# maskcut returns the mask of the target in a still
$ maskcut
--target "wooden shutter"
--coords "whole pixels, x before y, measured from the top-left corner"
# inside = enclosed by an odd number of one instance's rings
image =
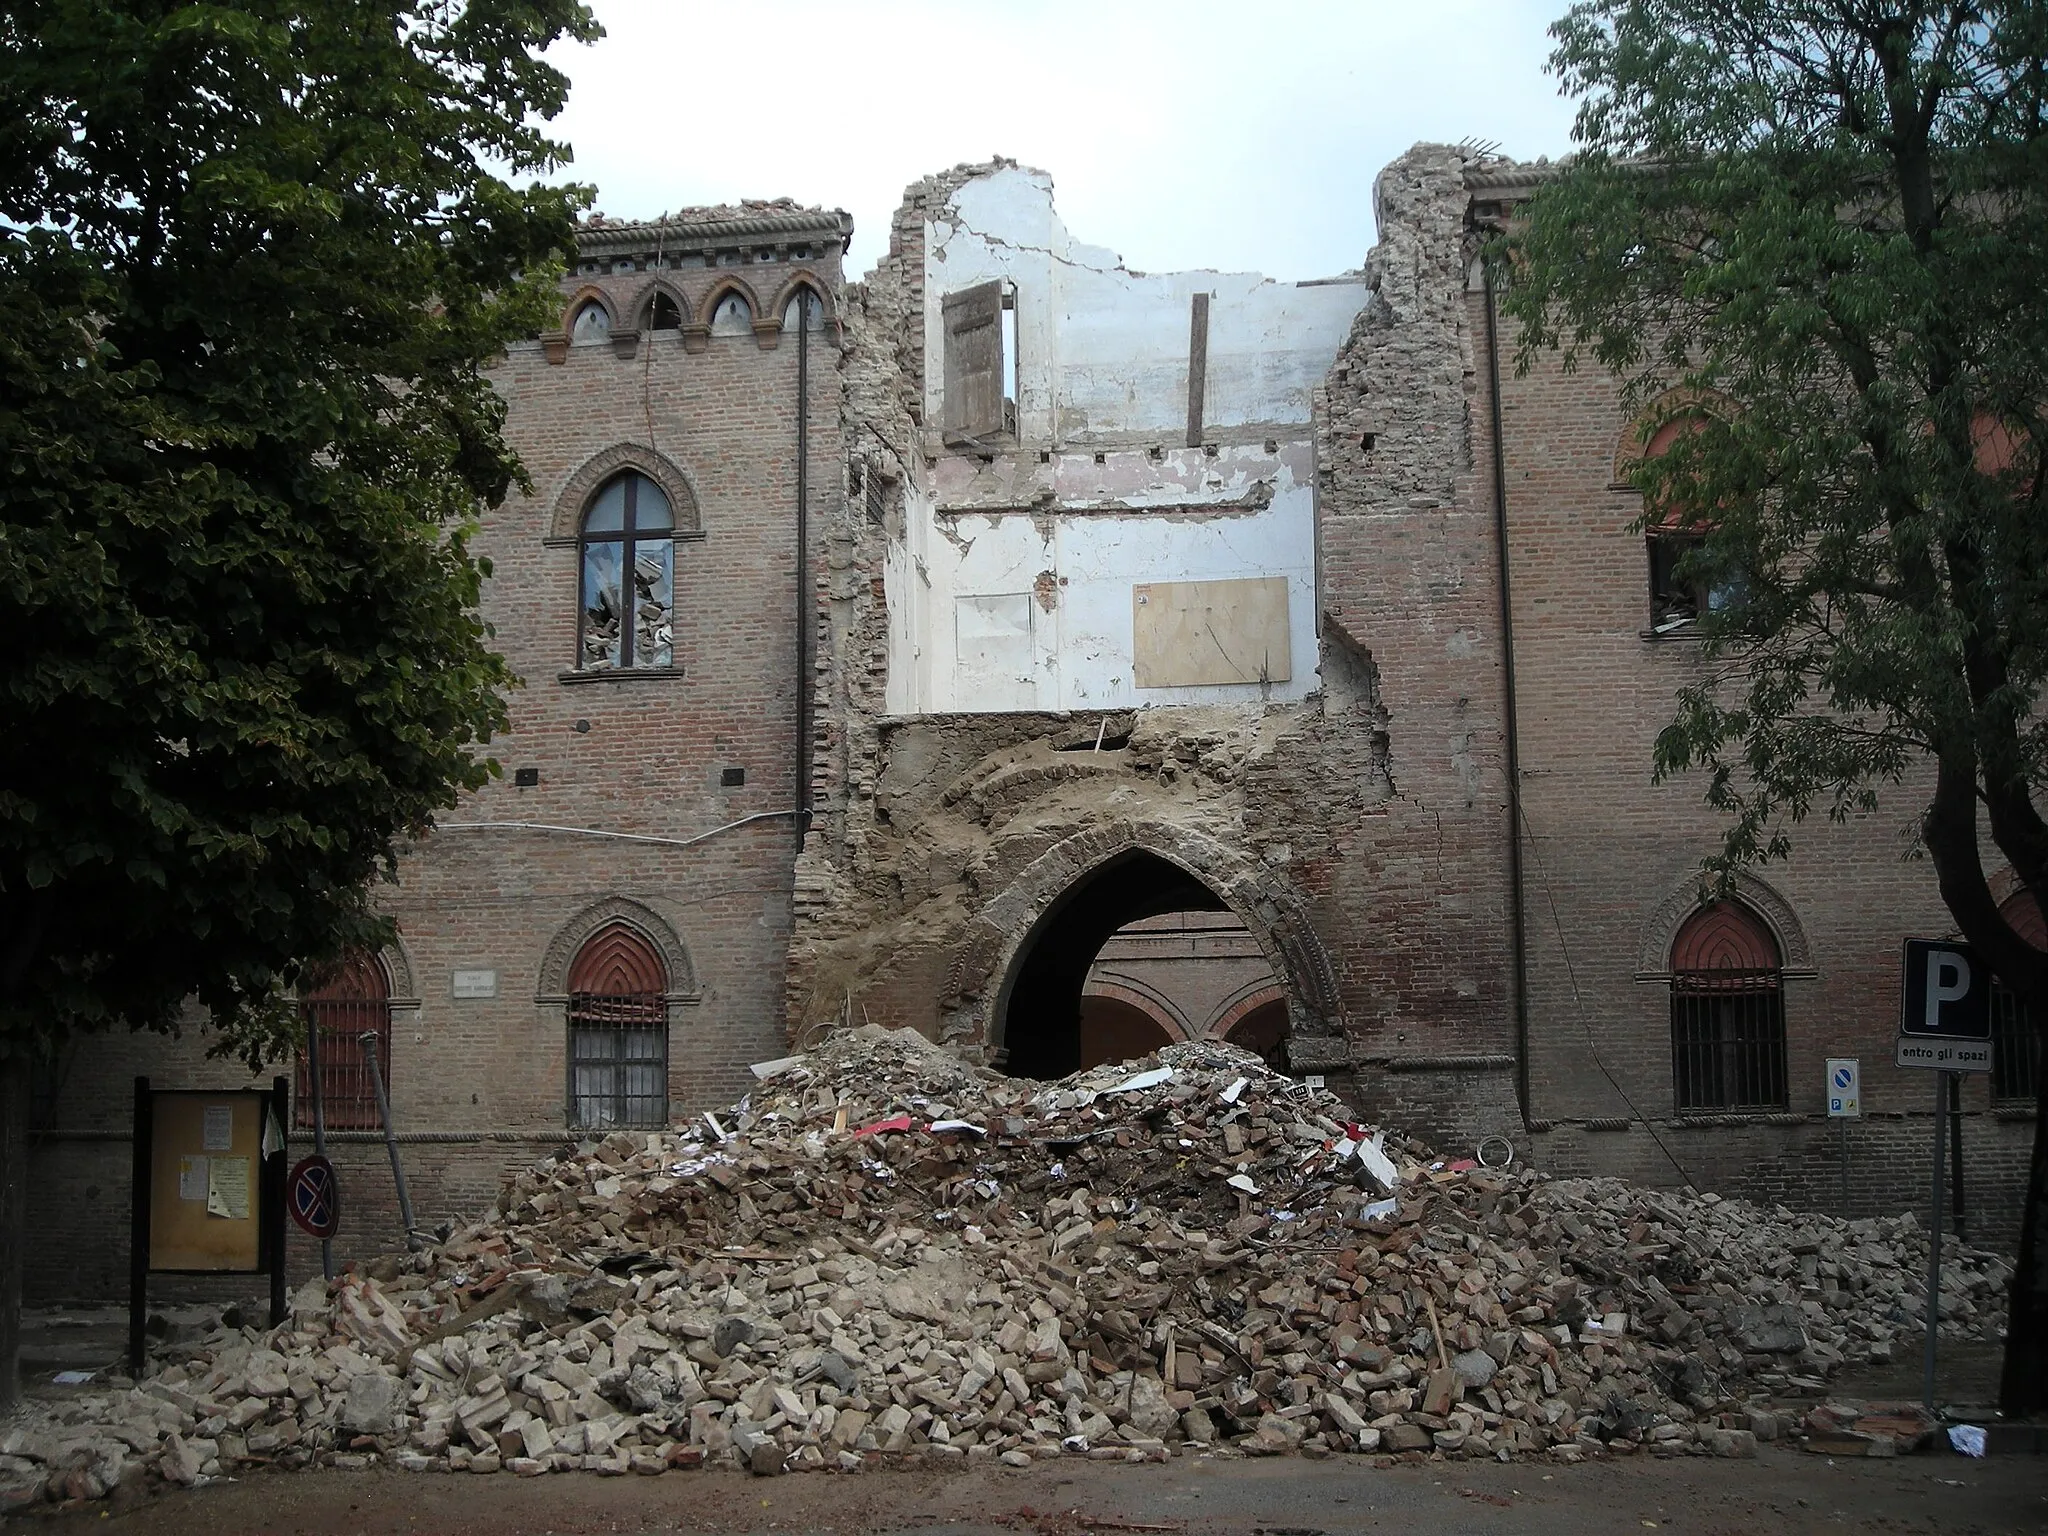
[[[1002,294],[1000,281],[992,281],[946,295],[941,302],[944,331],[944,434],[947,439],[988,437],[1004,429],[1003,395]]]

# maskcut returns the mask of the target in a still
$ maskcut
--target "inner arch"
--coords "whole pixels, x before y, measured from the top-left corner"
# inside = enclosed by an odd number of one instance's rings
[[[1183,867],[1146,850],[1130,850],[1103,862],[1075,881],[1047,908],[1020,946],[997,1014],[1000,1062],[1013,1075],[1045,1079],[1077,1071],[1093,1053],[1084,1048],[1083,995],[1091,965],[1107,940],[1120,929],[1144,919],[1179,911],[1221,912],[1229,909],[1216,893]]]

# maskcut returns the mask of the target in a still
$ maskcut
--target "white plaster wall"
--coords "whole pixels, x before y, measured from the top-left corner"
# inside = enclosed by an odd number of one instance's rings
[[[1075,244],[1053,211],[1049,177],[1009,167],[964,186],[927,230],[927,421],[943,420],[942,303],[945,293],[1002,276],[1017,286],[1018,444],[992,458],[938,451],[906,504],[904,529],[885,570],[891,620],[888,708],[899,713],[1092,708],[1296,699],[1316,688],[1314,451],[1309,425],[1312,395],[1369,294],[1360,281],[1285,286],[1252,274],[1131,274],[1107,251]],[[1133,685],[1133,585],[1273,576],[1288,580],[1291,676],[1282,682],[1146,689]],[[1211,292],[1204,447],[1185,448],[1191,296]],[[1007,629],[1017,594],[1030,596],[1028,635],[1016,629],[1005,654],[991,652],[988,628]],[[971,608],[962,649],[962,601]]]
[[[1050,177],[1025,168],[1004,168],[956,191],[944,215],[928,222],[926,289],[927,421],[943,421],[943,296],[994,278],[1009,278],[1017,289],[1019,436],[1025,443],[1054,445],[1102,434],[1157,433],[1182,442],[1186,422],[1190,309],[1194,293],[1211,292],[1204,417],[1207,425],[1221,429],[1308,422],[1311,397],[1368,294],[1361,279],[1284,285],[1254,273],[1132,273],[1108,250],[1076,243],[1054,211]]]

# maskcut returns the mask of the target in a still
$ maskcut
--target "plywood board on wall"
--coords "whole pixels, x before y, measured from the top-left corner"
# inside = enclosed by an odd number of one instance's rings
[[[1226,580],[1137,584],[1133,587],[1134,679],[1137,688],[1155,688],[1287,681],[1292,677],[1287,578],[1277,576]]]

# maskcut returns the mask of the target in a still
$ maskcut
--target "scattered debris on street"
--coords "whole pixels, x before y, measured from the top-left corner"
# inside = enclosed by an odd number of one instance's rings
[[[1933,1426],[1805,1419],[1779,1399],[1821,1393],[1837,1365],[1882,1360],[1921,1329],[1926,1236],[1913,1218],[1842,1220],[1611,1180],[1565,1180],[1438,1155],[1395,1130],[1354,1125],[1341,1101],[1226,1045],[1196,1042],[1047,1084],[1003,1077],[967,1064],[912,1032],[862,1028],[831,1035],[812,1053],[757,1067],[758,1089],[739,1105],[672,1130],[620,1132],[563,1152],[511,1180],[493,1211],[424,1253],[395,1254],[299,1291],[284,1327],[226,1330],[160,1347],[143,1382],[67,1397],[62,1417],[0,1432],[0,1479],[52,1499],[92,1499],[153,1476],[181,1486],[260,1466],[391,1464],[418,1471],[650,1473],[734,1460],[756,1472],[858,1469],[886,1456],[1021,1466],[1058,1455],[1141,1461],[1180,1453],[1563,1458],[1619,1453],[1754,1455],[1757,1440],[1803,1433],[1848,1445],[1917,1443]],[[1943,1267],[1942,1328],[1956,1337],[1996,1338],[2008,1266],[1998,1256],[1958,1246]]]

